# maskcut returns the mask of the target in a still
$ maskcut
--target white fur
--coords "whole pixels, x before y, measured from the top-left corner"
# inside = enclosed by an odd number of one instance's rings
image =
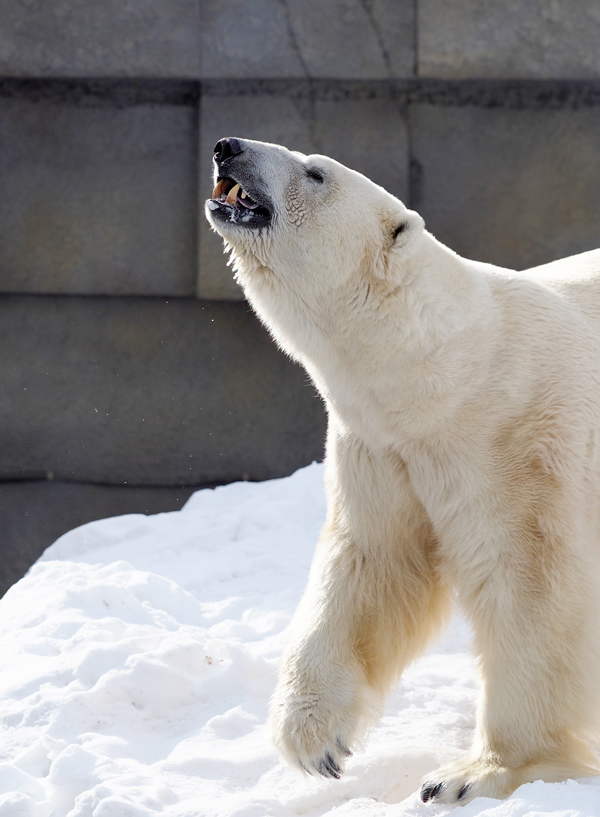
[[[421,218],[377,185],[326,157],[290,153],[281,147],[240,140],[244,152],[231,165],[231,175],[268,192],[274,211],[272,227],[259,231],[209,218],[230,248],[237,277],[252,305],[281,347],[306,367],[324,399],[329,419],[326,459],[328,518],[318,545],[307,588],[291,626],[272,706],[271,725],[277,747],[290,763],[333,776],[377,714],[390,685],[442,627],[454,596],[472,623],[483,679],[476,734],[469,756],[430,775],[435,802],[466,802],[476,796],[505,797],[523,782],[540,779],[551,781],[600,773],[589,741],[597,732],[600,709],[600,569],[600,252],[591,252],[522,273],[464,260],[426,232]],[[306,167],[317,167],[326,175],[322,184],[306,175]]]

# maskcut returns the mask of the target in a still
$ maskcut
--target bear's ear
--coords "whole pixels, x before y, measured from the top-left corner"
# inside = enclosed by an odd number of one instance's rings
[[[394,242],[397,238],[407,227],[408,226],[406,221],[403,221],[397,225],[394,230],[392,235],[392,239]]]
[[[423,235],[424,221],[414,210],[395,208],[381,217],[381,223],[383,242],[378,244],[374,254],[375,259],[372,268],[376,278],[386,279],[397,274],[399,262],[406,259],[418,242],[418,237]]]
[[[412,239],[423,232],[424,226],[424,222],[421,216],[414,211],[406,209],[403,213],[397,215],[391,225],[391,249],[405,248],[410,243]]]

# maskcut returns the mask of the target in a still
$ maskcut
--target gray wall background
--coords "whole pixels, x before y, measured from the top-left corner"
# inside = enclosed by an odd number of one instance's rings
[[[600,245],[600,5],[594,0],[509,0],[501,4],[483,0],[53,0],[4,0],[0,7],[0,519],[0,592],[21,576],[40,552],[64,531],[95,518],[129,512],[151,513],[180,507],[195,487],[234,480],[279,477],[322,456],[325,417],[307,376],[279,353],[249,310],[201,213],[210,191],[212,147],[219,137],[233,135],[279,142],[301,151],[326,153],[371,177],[421,212],[433,234],[462,254],[520,269]]]

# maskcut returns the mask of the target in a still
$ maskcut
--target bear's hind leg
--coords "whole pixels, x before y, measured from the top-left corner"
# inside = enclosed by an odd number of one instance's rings
[[[486,576],[479,572],[476,582],[470,582],[464,563],[458,586],[460,599],[473,624],[476,650],[480,657],[483,687],[478,710],[477,732],[471,754],[430,774],[421,788],[421,800],[463,804],[478,796],[505,798],[521,784],[541,779],[549,782],[600,774],[599,762],[588,741],[598,722],[598,707],[600,591],[593,545],[567,545],[567,537],[542,537],[536,541],[513,531],[513,549],[497,547]],[[558,529],[547,524],[546,530]]]

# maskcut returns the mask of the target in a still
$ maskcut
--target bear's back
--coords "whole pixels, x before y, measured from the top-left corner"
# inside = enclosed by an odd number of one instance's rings
[[[585,315],[600,325],[600,249],[595,249],[523,271],[519,275],[545,285],[561,294],[565,298],[578,306]]]

